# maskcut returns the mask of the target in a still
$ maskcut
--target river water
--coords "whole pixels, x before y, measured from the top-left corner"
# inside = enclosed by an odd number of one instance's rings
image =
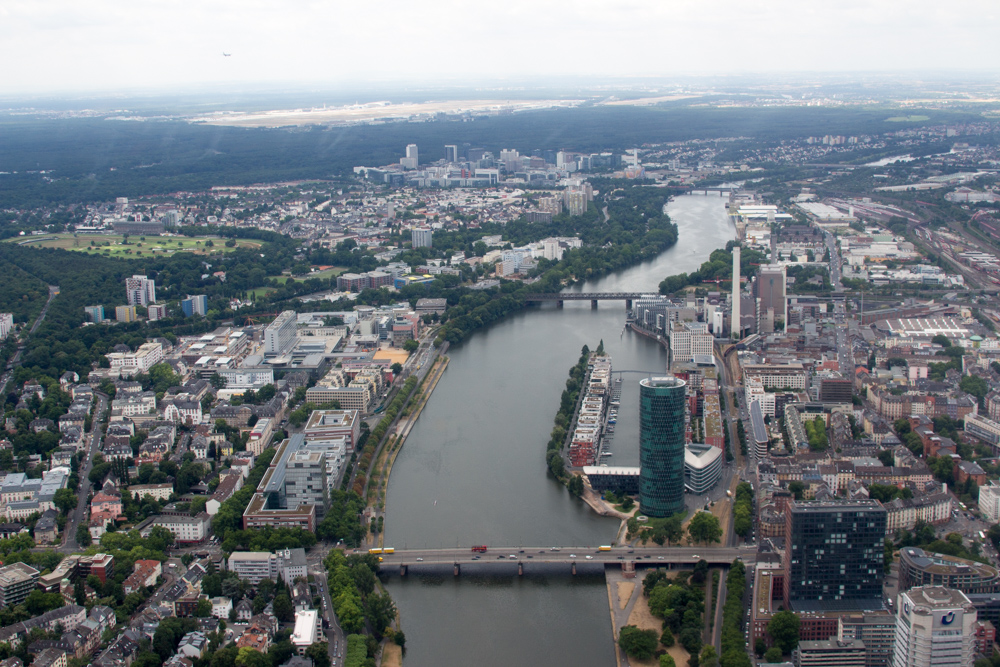
[[[478,545],[505,546],[598,545],[612,541],[619,522],[599,517],[548,477],[543,454],[569,368],[575,363],[584,344],[594,349],[602,338],[616,369],[664,372],[667,361],[666,351],[654,342],[624,329],[624,303],[603,302],[596,311],[585,301],[527,309],[483,330],[449,351],[451,363],[394,464],[387,495],[385,545],[400,548]],[[533,573],[523,578],[475,572],[467,567],[458,579],[448,573],[390,578],[387,585],[399,608],[407,639],[406,666],[417,667],[464,664],[485,667],[536,664],[610,665],[614,659],[607,594],[601,574],[571,578],[563,574]],[[735,234],[724,207],[725,198],[687,194],[672,201],[667,210],[679,229],[679,243],[650,262],[573,288],[582,291],[656,291],[664,276],[696,270],[712,251],[725,245]],[[626,376],[612,462],[617,465],[638,465],[638,375]]]

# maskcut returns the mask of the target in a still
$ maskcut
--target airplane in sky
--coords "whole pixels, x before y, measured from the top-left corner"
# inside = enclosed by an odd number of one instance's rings
[[[231,55],[232,54],[223,52],[222,55],[225,57],[231,57]]]

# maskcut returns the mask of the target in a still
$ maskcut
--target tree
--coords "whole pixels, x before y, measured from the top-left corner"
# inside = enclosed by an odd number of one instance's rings
[[[312,660],[314,667],[330,667],[331,663],[329,655],[329,648],[326,642],[311,644],[305,651],[305,657]]]
[[[88,528],[89,527],[81,523],[77,528],[76,535],[76,540],[79,546],[84,547],[90,546],[91,542],[91,536]]]
[[[61,488],[56,491],[53,497],[53,502],[63,514],[67,514],[77,506],[79,499],[73,491],[67,488]]]
[[[767,626],[767,632],[772,638],[775,645],[781,650],[783,654],[790,654],[798,646],[799,638],[800,620],[797,615],[789,611],[780,611],[773,615]]]
[[[403,371],[403,367],[401,363],[395,361],[390,367],[393,374],[397,376]]]
[[[247,647],[242,647],[239,650],[235,660],[235,667],[271,667],[270,662],[266,655],[254,649]]]
[[[584,488],[582,476],[578,475],[572,475],[567,483],[567,487],[571,495],[578,497],[582,495]]]
[[[755,642],[755,652],[758,658],[763,658],[764,655],[768,648],[764,639],[760,637],[758,637]]]
[[[718,518],[710,513],[702,511],[697,513],[692,519],[688,527],[688,534],[692,542],[707,544],[720,541],[722,533]]]
[[[676,663],[672,656],[668,654],[662,654],[659,658],[659,667],[676,667]]]
[[[629,656],[642,660],[652,657],[657,645],[657,637],[655,631],[651,630],[642,630],[633,625],[627,625],[621,629],[619,636],[618,644]]]
[[[198,601],[195,612],[195,616],[199,618],[206,618],[212,615],[212,603],[207,599],[203,598]]]
[[[675,639],[669,627],[665,627],[663,631],[660,638],[660,643],[664,646],[668,648],[672,647],[675,643]]]
[[[934,336],[931,340],[932,344],[940,345],[941,347],[948,348],[951,346],[951,343],[947,336],[939,334]]]
[[[294,607],[288,594],[283,592],[276,595],[273,601],[273,611],[276,618],[282,622],[290,622],[294,617]]]
[[[767,663],[778,663],[782,662],[783,655],[781,649],[776,646],[774,646],[767,649],[764,654],[764,658]]]
[[[403,342],[403,349],[408,352],[411,353],[415,352],[419,347],[419,343],[413,339],[409,339]]]
[[[789,483],[788,489],[794,496],[796,500],[802,500],[805,488],[803,482],[796,480]]]
[[[702,649],[699,658],[699,664],[703,667],[718,667],[718,655],[713,645],[705,645]]]

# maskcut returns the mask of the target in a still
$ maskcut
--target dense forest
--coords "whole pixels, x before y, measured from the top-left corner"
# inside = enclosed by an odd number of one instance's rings
[[[815,135],[880,133],[918,125],[966,122],[979,119],[972,114],[928,110],[929,121],[910,123],[886,123],[893,111],[883,107],[839,109],[822,107],[740,109],[666,106],[662,107],[588,107],[539,111],[476,119],[470,122],[443,121],[329,128],[259,129],[216,127],[173,121],[128,122],[93,119],[43,119],[21,116],[0,118],[0,173],[0,208],[114,200],[118,196],[136,196],[202,190],[215,185],[233,185],[286,180],[334,178],[350,174],[352,166],[396,163],[408,143],[418,143],[423,162],[443,158],[444,145],[469,143],[498,153],[501,148],[514,148],[528,155],[534,150],[621,151],[644,144],[721,137],[750,137],[761,142]]]

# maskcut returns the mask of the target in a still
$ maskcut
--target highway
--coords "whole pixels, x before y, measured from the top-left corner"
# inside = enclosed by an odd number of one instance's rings
[[[555,547],[520,547],[512,546],[500,547],[490,546],[485,554],[473,552],[470,547],[450,549],[396,549],[390,554],[378,554],[383,558],[382,569],[389,569],[403,565],[411,567],[419,565],[464,565],[510,562],[571,565],[575,563],[618,564],[622,561],[646,561],[657,564],[693,564],[703,559],[714,565],[728,565],[740,557],[746,562],[754,561],[756,547],[721,547],[717,546],[697,547],[654,547],[648,548],[614,547],[609,551],[600,551],[597,546]]]

